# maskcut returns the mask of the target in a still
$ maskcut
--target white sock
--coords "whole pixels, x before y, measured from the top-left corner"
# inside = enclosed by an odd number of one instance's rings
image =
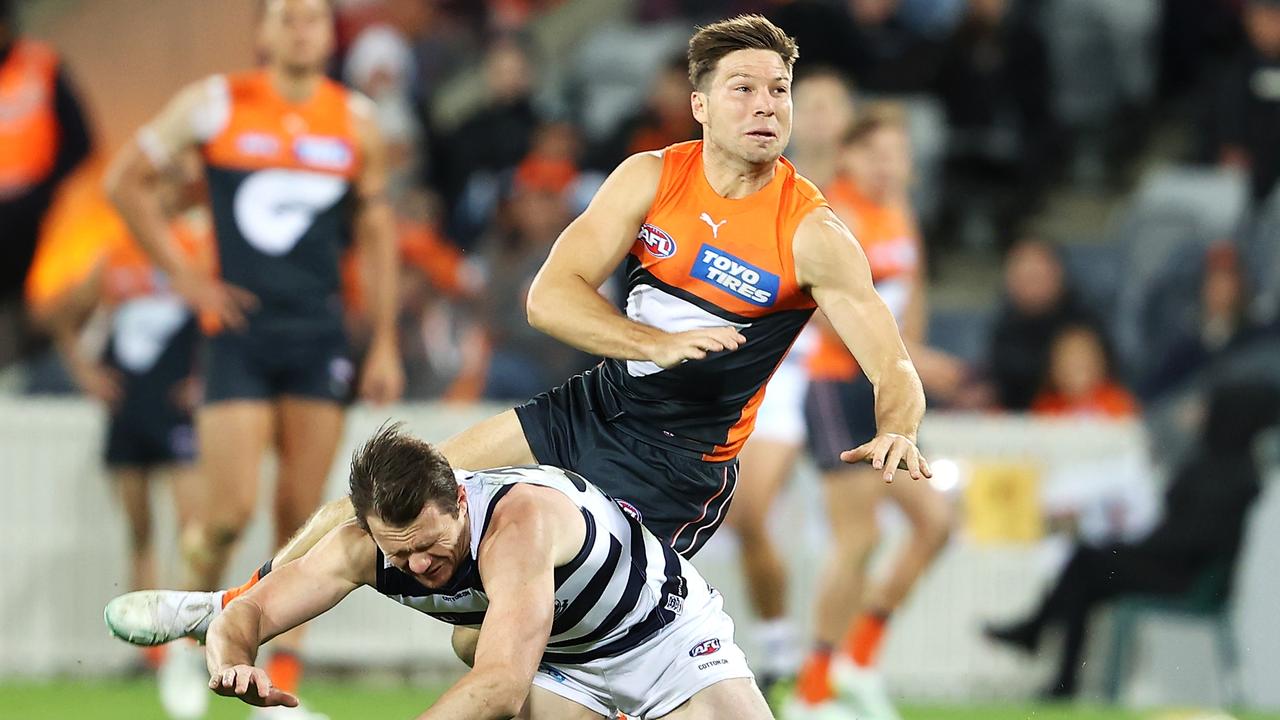
[[[757,622],[754,631],[755,637],[762,656],[759,668],[763,674],[778,676],[790,676],[797,673],[800,663],[800,654],[798,649],[797,636],[791,621],[785,617]]]

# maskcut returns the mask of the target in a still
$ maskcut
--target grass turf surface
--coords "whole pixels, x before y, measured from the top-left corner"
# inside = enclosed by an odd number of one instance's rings
[[[147,680],[109,681],[0,684],[0,720],[167,720],[158,702],[154,684]],[[304,685],[302,695],[311,708],[329,715],[332,720],[350,720],[370,718],[405,719],[416,717],[441,692],[441,687],[419,688],[402,685],[379,686],[357,683],[315,682]],[[1080,706],[1007,705],[1002,706],[908,706],[903,708],[904,720],[1157,720],[1192,720],[1194,713],[1163,711],[1132,711]],[[211,698],[209,720],[243,720],[251,708],[230,699]],[[1238,720],[1280,720],[1280,714],[1241,713],[1233,715]]]

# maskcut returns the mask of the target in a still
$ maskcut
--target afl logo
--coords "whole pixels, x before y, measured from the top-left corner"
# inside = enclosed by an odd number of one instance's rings
[[[643,519],[642,515],[638,509],[633,505],[625,500],[615,499],[615,502],[623,512],[638,523],[642,523]]]
[[[648,252],[656,258],[663,259],[672,257],[676,252],[677,248],[676,243],[668,233],[653,225],[647,223],[642,225],[637,237],[645,246]]]
[[[695,646],[689,652],[689,657],[698,657],[713,654],[719,650],[722,645],[718,639],[713,638],[704,641]]]

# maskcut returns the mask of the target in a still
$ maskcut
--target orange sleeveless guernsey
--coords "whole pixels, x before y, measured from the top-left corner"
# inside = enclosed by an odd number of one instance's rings
[[[833,211],[849,228],[866,254],[876,288],[897,320],[901,323],[919,265],[920,247],[919,233],[910,215],[903,208],[877,204],[862,194],[849,179],[841,177],[833,181],[826,192]],[[810,378],[817,380],[849,381],[858,376],[858,364],[843,343],[829,328],[818,335],[819,341],[809,360]]]
[[[59,144],[59,130],[54,105],[58,59],[53,50],[43,44],[20,39],[14,45],[7,60],[0,67],[0,197],[16,196],[45,180],[53,169]]]
[[[773,179],[760,190],[740,200],[721,197],[710,187],[704,172],[701,140],[668,146],[663,152],[663,167],[657,193],[626,262],[628,293],[626,312],[631,320],[672,332],[724,325],[736,325],[747,340],[737,351],[716,353],[665,370],[648,361],[605,360],[601,368],[600,402],[607,418],[628,434],[693,453],[710,462],[734,459],[753,428],[766,383],[813,312],[815,301],[797,285],[791,244],[797,227],[808,213],[827,204],[821,193],[785,159],[778,159]]]

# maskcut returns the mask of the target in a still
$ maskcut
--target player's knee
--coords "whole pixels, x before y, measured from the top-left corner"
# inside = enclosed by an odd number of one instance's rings
[[[468,628],[456,627],[452,633],[451,642],[456,656],[469,667],[473,667],[479,632]]]
[[[873,516],[868,520],[862,520],[848,519],[844,522],[838,523],[832,528],[834,541],[839,551],[847,557],[851,555],[865,556],[870,554],[880,541],[880,534],[877,522]]]
[[[951,506],[944,502],[939,502],[930,507],[923,516],[916,529],[925,545],[934,553],[940,552],[949,540],[954,528],[955,516]]]
[[[741,506],[734,506],[727,519],[727,523],[738,535],[741,542],[745,544],[752,544],[767,541],[767,524],[765,514],[751,506],[745,504]]]

